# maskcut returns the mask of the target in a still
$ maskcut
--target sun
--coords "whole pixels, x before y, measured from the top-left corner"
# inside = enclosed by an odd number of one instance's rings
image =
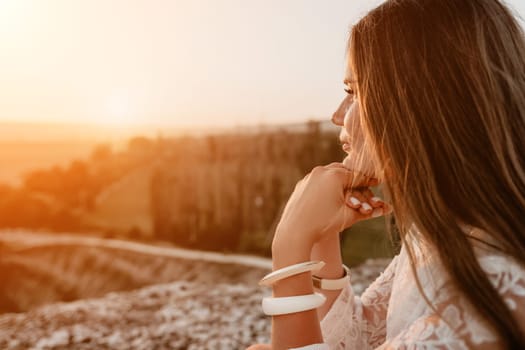
[[[102,124],[113,126],[123,126],[132,124],[136,122],[132,102],[128,94],[118,93],[120,94],[113,94],[108,96],[106,102],[104,117],[100,121],[101,125]]]
[[[99,95],[99,97],[96,101],[96,103],[91,104],[92,108],[91,112],[89,114],[89,120],[93,123],[105,127],[118,128],[116,129],[132,127],[143,124],[143,121],[139,112],[140,98],[136,91],[124,88],[119,89],[114,89]]]
[[[107,104],[107,108],[109,116],[108,123],[121,123],[127,120],[130,113],[130,101],[126,96],[122,96],[114,95],[109,98]]]
[[[34,10],[31,3],[19,1],[20,0],[0,0],[0,34],[4,34],[8,38],[12,40],[20,40],[24,33],[24,29],[26,29],[29,23],[34,23]]]

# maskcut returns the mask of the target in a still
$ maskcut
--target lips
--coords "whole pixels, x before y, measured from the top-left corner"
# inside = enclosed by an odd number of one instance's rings
[[[351,147],[349,143],[345,142],[342,143],[342,148],[344,152],[349,153],[351,151]]]

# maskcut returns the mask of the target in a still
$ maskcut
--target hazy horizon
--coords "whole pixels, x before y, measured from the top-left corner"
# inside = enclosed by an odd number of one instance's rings
[[[217,127],[189,127],[185,128],[173,126],[113,126],[82,123],[23,122],[6,122],[0,121],[0,184],[20,185],[25,174],[38,169],[46,169],[54,166],[67,167],[74,160],[87,160],[98,145],[108,145],[114,151],[120,151],[125,150],[130,140],[135,137],[146,137],[150,139],[163,138],[171,138],[183,136],[196,136],[230,132],[239,133],[258,131],[264,130],[269,131],[281,128],[289,130],[304,130],[307,122],[293,123],[274,123],[254,125],[244,125]],[[323,130],[332,128],[337,129],[326,119],[322,125]]]

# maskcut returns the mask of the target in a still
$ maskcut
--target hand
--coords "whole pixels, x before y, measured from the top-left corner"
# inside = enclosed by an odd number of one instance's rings
[[[374,216],[383,215],[391,210],[383,201],[373,201],[369,186],[377,185],[377,181],[358,172],[350,171],[340,163],[333,163],[329,165],[317,167],[297,184],[285,208],[280,221],[277,227],[272,249],[282,246],[287,246],[290,242],[294,241],[296,245],[300,244],[302,249],[308,250],[318,241],[330,235],[337,234],[357,222]]]
[[[358,172],[351,172],[340,163],[333,163],[329,165],[317,167],[296,185],[295,189],[286,205],[282,216],[277,227],[272,247],[272,262],[274,270],[297,263],[309,260],[313,247],[316,242],[326,241],[337,236],[339,232],[356,222],[371,217],[374,210],[371,204],[367,204],[356,198],[351,202],[352,196],[362,195],[366,198],[368,187],[377,184],[377,181],[365,176]],[[317,311],[296,313],[282,317],[274,317],[272,327],[272,344],[275,349],[289,348],[296,344],[303,343],[312,344],[322,342],[322,336],[319,324],[319,316]],[[273,293],[274,297],[309,294],[313,292],[312,282],[310,276],[305,274],[299,274],[276,282],[273,286]],[[381,202],[375,202],[378,211],[386,204]],[[339,262],[337,268],[342,269]]]

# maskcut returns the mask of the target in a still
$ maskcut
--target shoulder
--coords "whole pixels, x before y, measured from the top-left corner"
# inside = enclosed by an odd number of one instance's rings
[[[523,302],[525,298],[525,267],[510,257],[503,255],[486,255],[479,258],[480,265],[487,275],[492,284],[502,296],[510,309],[513,311],[517,311],[519,301]]]
[[[385,346],[385,348],[392,349],[402,348],[425,349],[429,348],[466,349],[472,348],[481,349],[501,349],[498,338],[494,331],[478,314],[471,304],[461,294],[457,293],[449,283],[444,283],[433,296],[431,295],[434,308],[428,308],[419,318],[415,320]],[[486,255],[478,258],[482,268],[491,282],[507,304],[521,327],[525,330],[525,268],[512,258],[502,255]]]
[[[511,257],[500,254],[493,253],[477,257],[480,265],[487,275],[488,279],[500,295],[516,319],[521,328],[525,330],[525,267]],[[463,296],[456,307],[450,305],[450,310],[455,311],[457,315],[461,314],[464,322],[463,335],[468,335],[471,344],[479,346],[499,343],[493,329],[482,320]]]

